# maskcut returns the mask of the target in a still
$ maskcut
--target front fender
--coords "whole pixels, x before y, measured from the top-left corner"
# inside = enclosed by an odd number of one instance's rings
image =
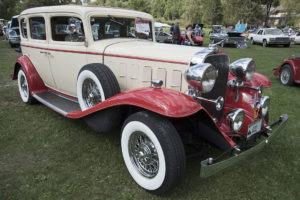
[[[295,70],[295,66],[297,66],[295,62],[294,64],[294,60],[290,59],[289,59],[287,60],[286,60],[276,68],[275,69],[274,73],[272,73],[276,76],[278,76],[280,72],[282,67],[284,67],[282,66],[286,64],[290,65],[293,71],[294,76],[293,79],[295,80],[297,76],[297,71]]]
[[[138,89],[127,91],[114,96],[95,106],[91,108],[84,111],[78,110],[68,113],[68,118],[80,118],[104,109],[116,106],[127,105],[139,107],[159,114],[165,116],[175,118],[187,117],[203,109],[201,105],[196,101],[190,97],[181,92],[169,89],[140,88]]]
[[[21,68],[24,70],[29,86],[31,94],[32,95],[35,93],[42,91],[46,91],[47,89],[47,88],[36,70],[34,66],[30,60],[27,56],[22,56],[17,59],[15,64],[14,71],[11,77],[13,80],[17,79],[19,69]]]
[[[256,73],[256,71],[251,81],[247,82],[245,82],[245,85],[248,86],[259,87],[262,83],[264,86],[264,88],[267,88],[272,86],[272,84],[268,77],[265,76],[259,73]],[[230,72],[228,76],[228,81],[233,80],[231,79],[235,79],[235,78]]]

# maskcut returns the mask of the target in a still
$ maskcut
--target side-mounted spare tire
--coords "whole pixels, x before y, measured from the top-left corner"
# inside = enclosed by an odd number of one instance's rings
[[[108,67],[102,64],[94,63],[84,66],[80,71],[77,80],[77,91],[78,101],[80,106],[82,110],[86,110],[121,92],[120,91],[120,88],[116,78],[113,73]],[[110,130],[118,125],[120,121],[120,116],[119,107],[114,107],[96,112],[85,117],[86,123],[94,130],[100,132],[105,132]]]

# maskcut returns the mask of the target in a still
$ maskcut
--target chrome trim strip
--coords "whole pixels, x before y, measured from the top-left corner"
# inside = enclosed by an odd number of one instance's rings
[[[36,94],[33,94],[33,97],[38,100],[38,101],[42,103],[48,107],[61,114],[65,116],[67,116],[68,112],[65,111],[59,108],[52,104],[40,97]]]

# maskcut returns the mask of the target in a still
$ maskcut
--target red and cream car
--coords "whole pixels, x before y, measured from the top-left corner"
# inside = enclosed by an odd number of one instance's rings
[[[273,123],[269,123],[269,112],[270,98],[262,94],[263,88],[272,86],[270,81],[264,76],[255,72],[255,63],[251,58],[240,59],[230,64],[228,54],[218,51],[217,47],[201,48],[155,43],[153,17],[145,13],[124,9],[76,6],[55,6],[28,9],[22,12],[19,17],[22,51],[23,55],[16,61],[12,78],[18,80],[18,87],[22,101],[29,104],[39,101],[63,116],[74,119],[84,119],[91,128],[100,132],[106,132],[116,127],[121,126],[121,148],[126,167],[136,183],[147,191],[156,194],[161,194],[173,188],[181,179],[185,170],[187,157],[204,152],[209,143],[221,150],[221,155],[216,159],[207,157],[201,163],[201,177],[207,177],[233,164],[265,146],[283,126],[288,118],[285,114]],[[253,142],[262,135],[265,139],[253,146]],[[189,148],[189,154],[185,148],[186,144],[194,148]]]
[[[294,55],[296,56],[287,59],[282,62],[278,67],[273,69],[274,70],[274,74],[275,76],[279,76],[280,82],[284,85],[289,86],[295,83],[300,84],[300,55]]]

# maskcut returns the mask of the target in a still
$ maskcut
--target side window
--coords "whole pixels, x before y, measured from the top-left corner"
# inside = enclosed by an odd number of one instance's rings
[[[62,16],[58,17],[52,17],[51,20],[51,26],[52,40],[54,41],[58,41],[77,42],[84,42],[85,39],[83,25],[81,19],[75,17],[71,17]]]
[[[262,35],[263,30],[260,30],[258,33],[258,35]]]
[[[29,19],[30,29],[30,34],[32,39],[42,40],[46,40],[46,34],[45,21],[43,17],[34,17]]]
[[[21,24],[21,30],[23,38],[27,38],[26,39],[28,38],[27,32],[27,28],[26,24],[27,26],[25,19],[23,19],[25,18],[21,19],[20,24],[21,22],[20,26]]]

